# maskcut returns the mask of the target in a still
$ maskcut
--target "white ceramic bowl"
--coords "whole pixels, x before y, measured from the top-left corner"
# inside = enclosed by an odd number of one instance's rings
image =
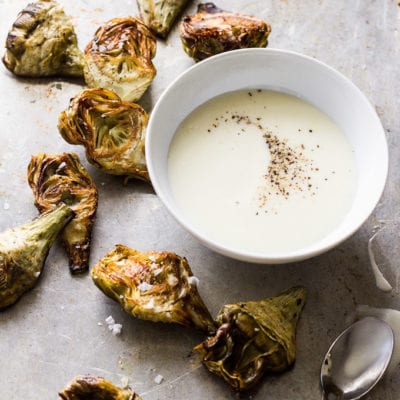
[[[329,250],[353,234],[365,221],[378,203],[386,181],[388,166],[388,154],[385,134],[380,121],[374,109],[360,90],[348,79],[327,65],[312,58],[292,52],[272,49],[244,49],[225,53],[212,57],[197,64],[187,70],[171,83],[159,99],[150,117],[146,142],[146,157],[151,180],[156,192],[169,211],[182,225],[208,247],[220,253],[236,259],[252,262],[269,264],[290,262],[309,258]],[[209,238],[196,228],[181,212],[175,201],[169,185],[168,170],[168,154],[171,141],[178,126],[193,110],[211,98],[226,92],[251,88],[272,89],[301,97],[329,115],[345,134],[349,143],[354,149],[358,176],[356,192],[350,211],[325,238],[302,249],[291,253],[251,253],[219,243]]]

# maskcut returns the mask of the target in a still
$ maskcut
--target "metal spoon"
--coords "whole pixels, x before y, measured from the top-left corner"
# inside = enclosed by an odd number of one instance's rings
[[[366,394],[373,388],[383,375],[386,370],[391,358],[393,351],[394,341],[393,332],[389,325],[379,319],[371,317],[367,317],[358,321],[346,329],[333,343],[329,349],[324,359],[321,370],[321,383],[323,391],[322,400],[355,400],[360,398]]]

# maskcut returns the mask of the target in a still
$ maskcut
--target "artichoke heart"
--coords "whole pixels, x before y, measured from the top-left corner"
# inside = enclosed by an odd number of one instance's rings
[[[58,128],[63,138],[70,144],[83,144],[86,150],[86,156],[89,162],[110,174],[125,176],[150,181],[146,165],[144,145],[146,128],[148,121],[148,115],[140,105],[128,102],[124,102],[114,93],[105,89],[89,89],[83,91],[70,100],[69,107],[59,115]]]
[[[115,249],[110,252],[96,264],[91,273],[94,283],[109,297],[120,303],[124,310],[135,317],[156,322],[173,322],[192,327],[208,332],[214,331],[214,322],[207,308],[199,295],[194,277],[186,259],[170,252],[141,252],[122,245],[117,245]]]
[[[63,391],[59,393],[59,400],[134,400],[142,400],[131,388],[123,389],[117,387],[111,382],[101,377],[90,375],[84,375],[76,377],[65,387]]]
[[[258,18],[222,10],[217,7],[212,3],[204,3],[199,4],[197,13],[193,15],[184,17],[180,26],[180,35],[183,47],[186,53],[195,60],[198,61],[222,52],[243,48],[266,47],[268,43],[268,37],[271,31],[270,25],[266,22]]]
[[[62,203],[67,204],[74,211],[75,215],[71,222],[66,226],[62,233],[62,239],[69,257],[70,269],[71,273],[81,273],[87,270],[89,261],[91,234],[97,208],[97,200],[98,196],[95,184],[76,154],[61,153],[63,154],[39,154],[32,157],[28,169],[28,182],[34,194],[35,206],[42,212],[50,210]]]
[[[65,13],[62,7],[57,2],[44,0],[29,4],[21,11],[8,34],[6,41],[6,50],[3,60],[6,67],[16,75],[27,77],[47,77],[52,76],[83,77],[83,55],[78,46],[75,31],[70,19]]]
[[[13,229],[10,229],[0,234],[0,310],[14,304],[23,294],[34,286],[40,275],[42,270],[50,248],[61,230],[70,220],[73,215],[72,210],[65,205],[61,206],[53,210],[43,214],[38,218],[31,222]]]
[[[123,101],[137,101],[141,97],[153,80],[156,74],[156,70],[152,62],[156,52],[156,39],[149,29],[139,18],[134,17],[114,18],[97,29],[94,37],[85,48],[84,57],[84,75],[86,83],[92,88],[104,88],[114,91]]]
[[[220,376],[235,390],[241,391],[250,389],[259,381],[265,372],[282,372],[295,362],[296,348],[295,338],[297,322],[306,299],[306,290],[301,287],[294,287],[278,296],[260,301],[255,301],[226,305],[220,310],[216,320],[219,327],[215,334],[193,349],[201,353],[204,365],[212,372]]]
[[[182,12],[188,1],[189,0],[137,0],[137,4],[142,18],[145,24],[151,29],[154,34],[163,38],[167,36],[177,16]]]

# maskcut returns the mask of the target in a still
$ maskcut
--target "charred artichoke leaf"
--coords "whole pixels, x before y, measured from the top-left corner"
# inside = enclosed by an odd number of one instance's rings
[[[21,226],[0,233],[0,309],[3,309],[15,303],[23,294],[34,286],[42,271],[50,248],[61,230],[73,216],[72,210],[65,205],[60,205],[58,208],[43,214],[35,220]]]
[[[28,182],[34,194],[34,203],[41,213],[52,209],[63,203],[67,204],[74,211],[75,215],[71,222],[66,226],[62,233],[62,239],[69,257],[70,269],[71,273],[81,273],[87,270],[89,261],[91,234],[97,208],[97,202],[98,196],[96,187],[91,177],[80,161],[76,154],[61,153],[63,154],[39,154],[32,157],[28,169]]]
[[[137,0],[137,4],[140,12],[141,17],[146,25],[151,29],[154,34],[163,38],[167,36],[176,18],[183,10],[189,0]]]
[[[83,54],[78,48],[76,35],[70,17],[66,15],[61,5],[54,1],[39,1],[28,4],[26,8],[21,11],[8,34],[6,41],[6,50],[3,60],[6,67],[16,75],[28,77],[47,77],[52,76],[83,77]]]
[[[184,17],[180,26],[180,35],[183,47],[186,53],[197,61],[201,60],[219,53],[242,48],[266,47],[268,43],[268,37],[271,31],[270,25],[266,22],[258,18],[222,10],[217,7],[212,3],[204,3],[199,4],[197,13],[193,15]]]
[[[129,102],[124,102],[114,93],[105,89],[89,89],[83,91],[72,98],[68,108],[60,114],[58,123],[59,132],[66,141],[71,144],[83,145],[86,150],[86,156],[89,162],[108,173],[116,175],[122,175],[132,178],[136,178],[149,181],[149,177],[145,159],[145,134],[148,122],[148,115],[140,105]]]
[[[122,389],[116,386],[111,382],[101,377],[90,375],[82,375],[76,377],[65,387],[63,391],[59,393],[59,400],[141,400],[141,397],[133,390],[129,388],[125,389]]]
[[[86,83],[92,88],[104,88],[114,91],[123,101],[137,101],[144,93],[155,77],[156,70],[152,62],[156,52],[156,39],[149,29],[139,18],[134,17],[114,18],[98,28],[94,37],[85,48],[84,57],[84,75]]]
[[[226,305],[220,311],[216,320],[219,327],[216,334],[194,348],[201,353],[204,364],[208,370],[222,377],[234,390],[241,391],[250,389],[259,381],[265,372],[282,372],[295,362],[296,348],[295,338],[297,322],[306,299],[306,290],[301,287],[294,287],[278,296],[259,301],[255,301]]]
[[[186,259],[170,252],[141,252],[122,245],[117,245],[115,249],[111,251],[95,265],[91,272],[92,279],[104,294],[120,303],[124,310],[135,317],[156,322],[173,322],[208,332],[214,331],[215,326],[212,318],[197,290],[196,281]]]

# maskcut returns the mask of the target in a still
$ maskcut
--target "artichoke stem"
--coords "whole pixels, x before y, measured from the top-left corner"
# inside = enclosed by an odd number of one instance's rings
[[[88,244],[83,244],[75,243],[69,244],[64,241],[64,246],[65,246],[69,255],[69,266],[71,274],[78,275],[76,274],[81,274],[87,271],[89,267],[89,263],[90,249]]]
[[[32,222],[17,228],[24,232],[20,237],[21,238],[25,236],[26,241],[36,241],[38,245],[46,255],[59,233],[75,214],[67,205],[63,204],[52,211],[43,214]]]
[[[0,234],[0,310],[13,304],[28,290],[34,286],[41,273],[50,248],[59,233],[70,220],[73,216],[73,211],[63,203],[58,208],[43,214],[34,221],[13,229],[10,229]]]

